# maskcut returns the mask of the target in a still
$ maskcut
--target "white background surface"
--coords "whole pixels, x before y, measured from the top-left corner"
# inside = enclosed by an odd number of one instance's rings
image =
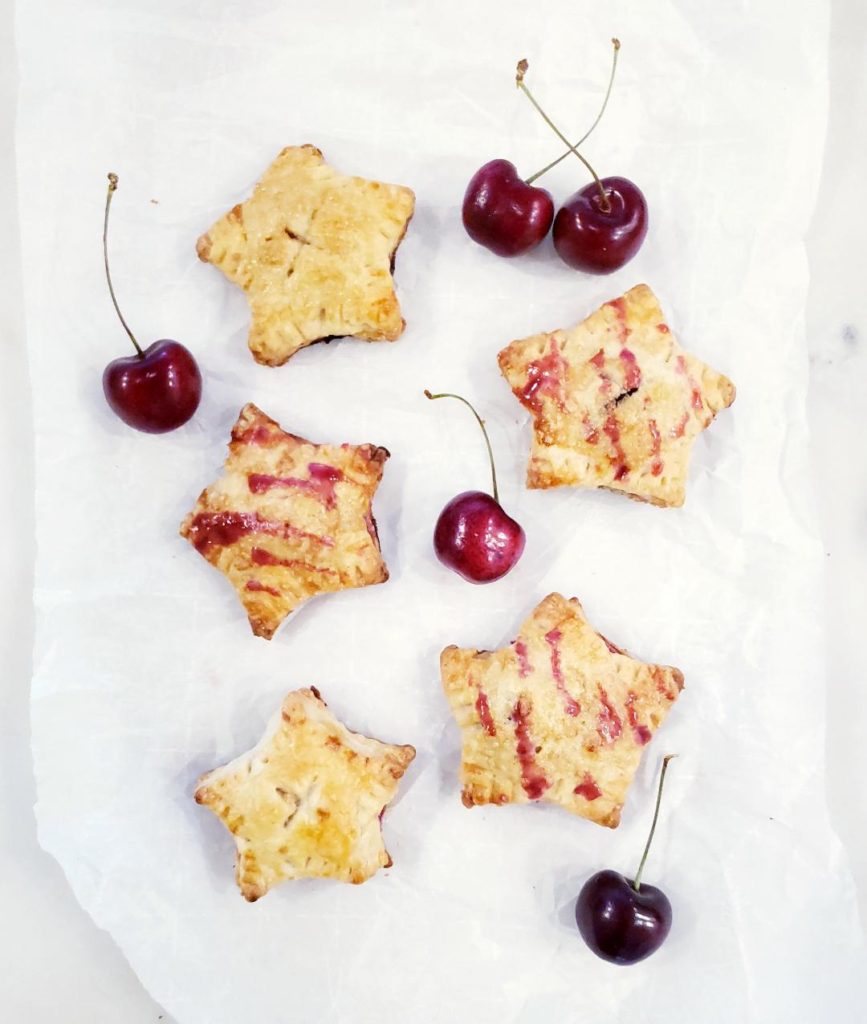
[[[864,621],[865,505],[867,482],[860,445],[867,423],[858,387],[867,367],[863,350],[867,327],[859,247],[865,224],[859,192],[866,167],[862,111],[867,91],[863,75],[865,24],[853,3],[835,4],[830,158],[826,170],[826,187],[812,231],[811,343],[814,371],[812,410],[818,456],[816,469],[829,553],[829,799],[839,833],[847,840],[861,885],[862,903],[867,879],[867,843],[858,781],[866,775],[867,759],[862,738],[867,712],[859,683],[856,645]],[[4,606],[2,611],[4,683],[2,712],[0,874],[9,945],[5,961],[20,965],[0,981],[12,1019],[37,1022],[57,1018],[73,1022],[156,1020],[160,1012],[143,993],[109,940],[77,909],[56,865],[35,847],[31,814],[32,786],[28,764],[26,695],[29,672],[31,513],[29,421],[20,314],[15,301],[20,293],[15,245],[0,246],[4,303],[0,312],[4,359],[0,385],[6,419],[2,508],[7,543],[3,549]],[[2,227],[4,239],[15,238],[15,214],[10,143],[12,60],[0,54],[3,79]],[[8,48],[9,33],[2,31],[0,38]],[[804,139],[805,146],[821,144],[821,140]]]

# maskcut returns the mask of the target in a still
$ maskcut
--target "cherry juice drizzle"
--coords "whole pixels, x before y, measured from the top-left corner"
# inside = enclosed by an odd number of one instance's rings
[[[587,801],[592,801],[598,798],[602,795],[601,791],[592,775],[588,772],[585,772],[582,781],[574,788],[573,793],[584,797]]]
[[[630,691],[625,702],[629,724],[633,732],[635,740],[638,744],[643,746],[649,742],[651,738],[651,733],[649,729],[638,721],[637,715],[634,704],[638,697],[634,692]]]
[[[515,654],[518,660],[519,676],[524,679],[530,674],[531,670],[526,644],[522,639],[517,639],[514,645]]]
[[[622,447],[619,426],[616,417],[610,413],[603,425],[603,431],[611,443],[615,454],[613,459],[614,475],[615,481],[620,481],[630,472],[626,460],[625,452]]]
[[[313,462],[308,465],[309,479],[291,477],[278,477],[266,474],[252,473],[248,475],[248,486],[251,493],[261,494],[276,488],[292,488],[308,492],[321,501],[329,509],[334,508],[336,500],[335,491],[336,483],[345,479],[341,470],[326,464]]]
[[[600,684],[599,688],[600,708],[597,718],[597,732],[604,743],[609,744],[618,739],[622,732],[622,723],[620,717],[608,698],[606,691]]]
[[[522,785],[528,797],[532,800],[538,800],[551,785],[536,763],[535,756],[536,752],[534,744],[529,734],[528,723],[530,709],[527,701],[523,698],[519,698],[510,717],[514,725],[517,744],[517,757],[521,767],[522,779]]]
[[[573,717],[579,715],[581,710],[580,704],[568,693],[562,669],[560,645],[562,635],[559,630],[555,629],[550,631],[544,636],[551,649],[551,670],[557,688],[562,694],[566,713]]]
[[[475,706],[481,723],[484,729],[489,735],[493,737],[497,735],[496,725],[491,714],[487,694],[479,687]]]
[[[189,530],[189,536],[196,549],[205,556],[212,548],[231,546],[249,534],[266,534],[285,538],[308,539],[324,546],[330,547],[334,545],[331,538],[309,533],[286,523],[265,519],[257,514],[233,511],[199,513],[194,517]]]
[[[527,381],[523,388],[516,392],[518,399],[537,416],[542,414],[542,397],[547,394],[561,409],[564,407],[563,386],[567,368],[567,364],[553,338],[548,353],[536,360],[530,362],[527,367]]]
[[[650,455],[652,460],[651,467],[651,472],[653,476],[659,476],[663,468],[663,464],[660,458],[661,446],[661,436],[655,419],[650,419],[648,424],[652,442]]]
[[[634,354],[630,349],[623,347],[619,353],[619,357],[623,365],[624,375],[624,386],[627,391],[635,391],[640,387],[642,379],[641,371]]]
[[[276,597],[280,597],[280,592],[276,589],[261,582],[261,581],[255,579],[251,579],[245,582],[245,590],[252,592],[264,592]]]

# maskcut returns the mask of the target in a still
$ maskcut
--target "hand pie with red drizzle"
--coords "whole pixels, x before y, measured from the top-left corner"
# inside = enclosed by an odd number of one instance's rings
[[[496,652],[449,647],[441,653],[442,685],[462,734],[461,794],[465,806],[543,801],[555,803],[576,814],[612,828],[618,826],[622,806],[644,750],[683,689],[683,677],[679,669],[640,662],[602,637],[588,622],[578,601],[552,593],[537,606],[512,643]]]
[[[253,903],[279,882],[305,877],[329,878],[359,884],[392,863],[382,838],[382,814],[396,795],[398,783],[416,754],[413,746],[388,744],[350,731],[331,714],[315,687],[289,692],[256,747],[233,761],[200,777],[194,798],[220,818],[232,834],[236,845],[236,880],[243,897]]]
[[[531,489],[567,485],[611,489],[656,505],[674,507],[683,505],[690,456],[694,440],[735,397],[735,386],[725,377],[682,350],[664,317],[654,293],[645,285],[638,285],[622,296],[607,303],[577,326],[514,341],[498,354],[500,369],[518,399],[533,416],[533,437],[526,483]]]
[[[389,454],[385,448],[368,445],[319,445],[284,431],[253,404],[246,405],[233,428],[223,475],[203,492],[181,526],[181,534],[233,584],[256,635],[270,639],[283,620],[303,602],[318,594],[384,582],[389,577],[381,552],[371,504]]]
[[[284,148],[256,185],[250,198],[233,208],[197,240],[199,259],[211,263],[247,293],[252,319],[248,343],[256,362],[276,366],[284,363],[302,347],[335,337],[352,336],[370,341],[394,341],[405,329],[392,278],[395,255],[414,211],[414,193],[408,188],[341,174],[326,163],[321,152],[311,144]]]

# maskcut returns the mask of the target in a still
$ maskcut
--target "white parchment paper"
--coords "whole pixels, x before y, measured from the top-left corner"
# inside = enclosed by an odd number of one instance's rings
[[[82,904],[115,938],[146,985],[182,1024],[411,1021],[817,1022],[856,1021],[865,961],[849,875],[827,821],[824,792],[820,550],[811,513],[805,448],[804,232],[814,202],[825,119],[827,4],[813,0],[742,3],[334,3],[48,0],[17,5],[22,84],[18,137],[28,336],[36,412],[38,569],[33,729],[41,842],[60,860]],[[445,644],[500,646],[544,594],[579,595],[596,627],[643,658],[679,665],[688,687],[645,759],[616,833],[547,807],[463,808],[457,795],[458,735],[440,691],[436,655]],[[736,381],[739,399],[697,442],[686,508],[667,512],[605,493],[527,492],[522,485],[529,424],[497,372],[495,353],[512,338],[573,323],[640,280],[652,285],[683,345]],[[394,346],[345,341],[305,351],[280,370],[256,366],[246,350],[247,302],[193,252],[197,234],[241,198],[282,145],[314,142],[340,170],[411,185],[419,210],[398,256],[397,279],[408,330]],[[288,429],[321,441],[377,442],[393,451],[375,507],[391,582],[310,603],[270,644],[253,638],[231,588],[176,533],[183,514],[220,468],[231,423],[246,400],[254,400]],[[285,885],[250,907],[234,890],[231,838],[190,796],[198,774],[250,747],[287,689],[314,683],[350,727],[419,749],[385,828],[395,866],[359,888],[319,881]],[[560,149],[512,84],[515,59],[528,56],[536,94],[576,136],[592,120],[605,87],[611,34],[623,38],[621,72],[607,118],[585,149],[602,173],[630,175],[649,197],[651,232],[637,259],[609,279],[571,273],[546,246],[525,260],[503,262],[467,241],[458,205],[469,176],[485,160],[504,155],[528,175]],[[201,358],[206,395],[195,421],[170,437],[138,435],[113,418],[101,398],[101,368],[126,347],[104,290],[99,243],[106,171],[120,173],[112,243],[117,292],[141,339],[177,337]],[[590,956],[575,932],[571,904],[585,876],[604,865],[632,872],[646,833],[659,757],[679,752],[647,878],[670,894],[676,921],[663,951],[635,969],[617,969]],[[435,515],[455,491],[488,485],[483,444],[464,409],[424,401],[422,388],[455,389],[476,400],[490,421],[506,506],[527,528],[528,550],[515,572],[493,587],[473,588],[441,568],[430,553]],[[587,179],[574,159],[552,172],[548,184],[561,200]]]

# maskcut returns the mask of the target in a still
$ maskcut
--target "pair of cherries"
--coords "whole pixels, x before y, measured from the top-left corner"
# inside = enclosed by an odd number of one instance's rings
[[[521,179],[513,162],[497,158],[483,165],[470,180],[463,200],[462,213],[464,227],[473,240],[500,256],[513,257],[529,252],[541,243],[553,226],[554,247],[561,259],[572,268],[591,273],[609,273],[621,267],[635,255],[644,240],[648,225],[647,203],[641,190],[628,178],[617,176],[600,178],[578,150],[598,124],[606,108],[613,84],[620,44],[614,39],[612,68],[605,99],[594,123],[581,139],[573,146],[537,102],[524,81],[528,65],[524,59],[517,66],[516,83],[549,126],[568,148],[561,156],[527,179]],[[555,214],[555,204],[550,192],[532,183],[570,154],[574,154],[593,176],[594,181],[573,194]]]

